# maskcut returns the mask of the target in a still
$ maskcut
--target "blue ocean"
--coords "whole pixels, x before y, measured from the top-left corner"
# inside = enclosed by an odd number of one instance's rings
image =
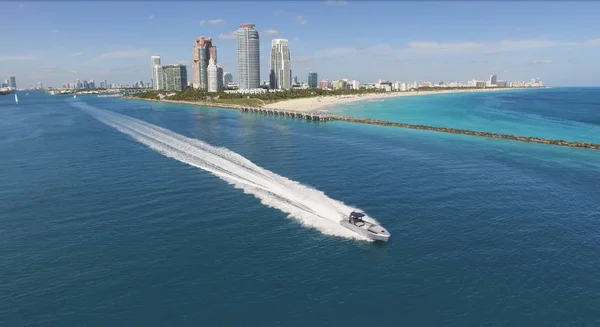
[[[364,326],[376,324],[389,326],[600,326],[600,151],[389,127],[339,122],[313,122],[243,113],[230,110],[112,98],[52,96],[37,92],[19,92],[19,105],[8,95],[0,99],[0,326]],[[553,88],[533,90],[417,96],[355,103],[330,110],[352,116],[520,135],[600,143],[600,88]],[[371,243],[354,236],[335,222],[357,208],[389,229],[392,237],[388,244]]]

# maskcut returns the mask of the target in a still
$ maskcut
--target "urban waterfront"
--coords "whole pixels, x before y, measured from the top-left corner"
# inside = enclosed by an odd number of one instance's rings
[[[3,226],[2,275],[8,286],[0,297],[0,311],[4,325],[72,325],[103,326],[117,324],[153,326],[242,325],[250,321],[257,324],[295,326],[338,324],[360,326],[372,322],[372,312],[377,312],[379,323],[393,325],[583,325],[597,323],[595,294],[599,292],[597,242],[600,153],[592,150],[567,148],[440,133],[337,122],[322,123],[248,114],[242,112],[156,102],[149,111],[147,102],[82,95],[76,99],[33,92],[16,105],[7,97],[0,98],[0,150],[3,154],[0,180],[5,186],[0,193]],[[323,192],[324,196],[364,210],[391,231],[392,240],[385,246],[345,238],[296,211],[289,218],[284,206],[303,202],[302,194],[288,193],[268,183],[261,185],[284,198],[267,200],[250,188],[238,189],[208,172],[161,154],[78,109],[82,105],[148,122],[144,131],[171,148],[189,154],[192,161],[202,157],[200,146],[183,138],[176,145],[157,127],[236,152],[262,168]],[[523,103],[537,97],[538,106],[521,114],[542,117],[539,124],[573,124],[594,135],[599,113],[590,109],[598,102],[597,89],[558,89],[534,90],[526,97],[510,99]],[[507,100],[504,92],[406,98],[400,102],[439,97],[461,98],[461,107],[471,100],[472,115],[484,120],[488,105]],[[238,177],[254,171],[233,154],[225,156],[228,166],[242,165],[251,171],[237,171]],[[569,99],[570,111],[556,111],[556,98]],[[126,117],[122,120],[134,132],[143,127]],[[503,122],[487,116],[487,127],[504,126]],[[463,111],[452,98],[444,110]],[[362,111],[381,102],[367,102]],[[357,302],[364,308],[360,311],[351,310]]]

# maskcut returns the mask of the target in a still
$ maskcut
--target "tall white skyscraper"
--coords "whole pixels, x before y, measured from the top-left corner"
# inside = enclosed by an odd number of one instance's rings
[[[291,89],[292,84],[292,80],[290,62],[289,41],[286,39],[273,39],[272,44],[270,66],[270,89]]]
[[[255,28],[255,24],[241,24],[239,29],[237,31],[237,56],[239,80],[239,89],[255,89],[260,87],[260,60],[259,39],[259,35]]]
[[[159,78],[160,73],[161,71],[160,66],[161,68],[161,60],[160,56],[152,56],[151,59],[152,77],[152,81],[153,89],[155,90],[159,90],[162,83],[161,78]]]
[[[217,92],[223,89],[223,71],[221,67],[211,58],[209,64],[207,68],[208,82],[208,92]]]

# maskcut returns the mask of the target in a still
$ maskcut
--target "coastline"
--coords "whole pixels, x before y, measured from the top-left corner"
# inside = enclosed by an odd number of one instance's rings
[[[317,97],[311,98],[292,99],[265,105],[264,108],[271,109],[279,109],[303,112],[322,111],[334,106],[363,101],[391,98],[410,96],[420,96],[438,94],[467,93],[490,92],[496,92],[516,90],[533,89],[531,88],[505,88],[495,89],[491,88],[489,89],[477,89],[455,90],[433,91],[424,91],[392,92],[356,95],[346,95]]]
[[[121,99],[130,99],[144,101],[161,102],[165,103],[180,104],[192,105],[196,106],[211,107],[225,109],[231,109],[240,110],[245,106],[236,104],[216,103],[212,102],[194,101],[175,100],[157,99],[150,99],[140,98],[129,96],[125,96]]]
[[[351,95],[345,95],[325,96],[285,100],[267,104],[261,107],[267,109],[275,109],[300,112],[307,113],[311,112],[324,111],[331,107],[356,102],[409,96],[420,96],[440,94],[467,93],[492,92],[498,92],[518,90],[539,89],[541,88],[505,88],[495,89],[492,88],[488,89],[461,89],[434,91],[415,91],[393,92]],[[210,101],[191,101],[179,100],[157,99],[150,99],[138,98],[134,96],[124,96],[121,98],[128,99],[190,105],[228,109],[234,109],[239,110],[249,105],[227,103],[222,103]],[[544,89],[549,87],[540,87]]]

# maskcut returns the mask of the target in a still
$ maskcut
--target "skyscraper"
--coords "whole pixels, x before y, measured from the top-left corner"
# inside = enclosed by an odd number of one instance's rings
[[[16,81],[16,77],[15,76],[11,76],[9,79],[9,86],[12,88],[16,89],[17,87]]]
[[[221,67],[217,65],[215,61],[211,58],[210,62],[207,69],[208,75],[208,92],[217,92],[223,89],[223,71]]]
[[[308,86],[311,88],[317,88],[318,84],[318,74],[315,72],[310,72],[308,75]]]
[[[260,59],[259,38],[259,34],[256,30],[254,24],[241,24],[239,29],[237,31],[237,56],[239,80],[239,89],[255,89],[260,87]]]
[[[291,89],[291,85],[292,81],[290,63],[289,41],[286,39],[274,39],[272,42],[271,56],[270,75],[270,88],[275,89]]]
[[[153,89],[155,90],[159,90],[162,83],[161,82],[161,78],[159,78],[160,68],[161,63],[160,56],[152,56],[151,59],[152,77],[152,81]],[[105,87],[109,87],[106,84],[106,80],[105,83]]]
[[[211,57],[216,63],[217,59],[217,55],[216,46],[213,46],[212,42],[212,38],[207,38],[201,37],[196,39],[196,44],[193,48],[193,58],[194,80],[194,86],[203,90],[208,90],[208,79],[207,68],[209,64]]]
[[[223,76],[223,83],[225,86],[231,83],[233,83],[233,75],[231,73],[227,72],[225,72]]]
[[[489,84],[492,85],[497,85],[497,75],[491,75],[489,80]]]
[[[164,85],[164,89],[168,91],[182,91],[186,88],[187,84],[187,69],[185,65],[178,64],[180,65],[166,65],[161,67],[162,74],[163,78],[161,85]]]

